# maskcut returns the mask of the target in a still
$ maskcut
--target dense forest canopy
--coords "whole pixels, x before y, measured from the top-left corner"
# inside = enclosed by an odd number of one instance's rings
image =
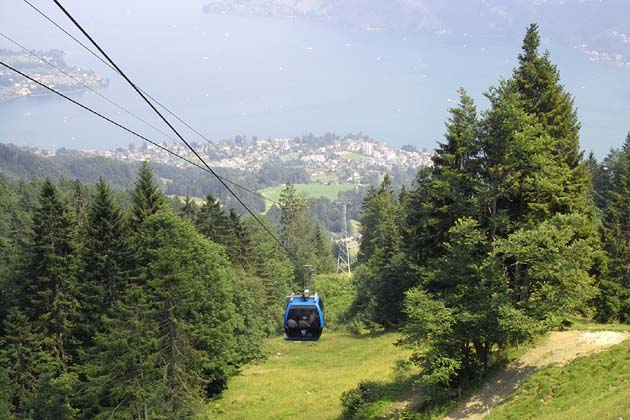
[[[184,418],[199,412],[204,400],[219,393],[241,365],[262,358],[262,338],[279,332],[283,304],[288,293],[300,290],[302,264],[314,257],[320,274],[333,269],[332,247],[320,227],[303,212],[305,203],[287,185],[281,210],[287,215],[277,233],[292,243],[293,254],[288,255],[260,225],[223,205],[209,192],[204,203],[168,199],[156,182],[150,166],[142,164],[130,195],[116,195],[102,177],[91,187],[76,181],[53,182],[50,178],[16,182],[0,176],[0,258],[0,302],[1,332],[0,369],[3,418]],[[299,244],[291,231],[299,227]],[[278,229],[267,221],[268,229]]]

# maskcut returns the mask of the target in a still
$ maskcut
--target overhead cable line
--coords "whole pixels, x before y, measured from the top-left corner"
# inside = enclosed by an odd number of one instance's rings
[[[206,162],[203,158],[184,138],[153,104],[127,76],[116,64],[109,56],[83,28],[65,8],[60,4],[58,0],[52,0],[64,13],[83,34],[97,49],[116,69],[118,72],[138,94],[164,122],[189,149],[203,164],[223,185],[232,195],[268,233],[282,247],[288,252],[284,245],[276,236],[260,219],[224,181],[216,173]]]
[[[56,70],[80,84],[85,88],[134,118],[148,126],[175,142],[177,142],[177,139],[147,121],[136,115],[121,105],[110,99],[96,90],[52,63],[45,58],[29,50],[24,46],[10,37],[0,32],[0,36],[11,42],[32,56],[44,62]],[[224,177],[221,177],[227,182],[243,190],[275,204],[279,204],[274,200],[269,198],[258,192],[239,184]],[[208,172],[207,169],[199,165],[194,165],[206,172]],[[166,148],[162,148],[170,153],[172,153]],[[193,163],[187,160],[188,163],[195,164]]]
[[[1,65],[21,76],[44,88],[52,93],[57,95],[69,101],[83,109],[99,117],[112,124],[137,137],[184,161],[206,172],[210,172],[203,166],[177,153],[123,125],[77,101],[64,94],[61,92],[50,87],[40,81],[5,63],[0,60],[0,65]],[[219,177],[220,179],[237,187],[245,191],[264,198],[265,197],[254,191],[223,177]]]
[[[69,32],[34,5],[28,0],[22,0],[39,14],[72,39],[114,72],[120,74],[119,70],[114,66],[108,62]],[[139,87],[137,88],[150,99],[169,114],[209,144],[214,147],[218,153],[229,159],[234,160],[234,158],[230,156],[225,152],[215,143],[193,127],[164,105],[154,97],[144,90]],[[64,10],[62,6],[58,4],[61,9]]]

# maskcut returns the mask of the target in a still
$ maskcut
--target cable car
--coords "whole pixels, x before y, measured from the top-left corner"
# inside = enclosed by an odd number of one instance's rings
[[[321,335],[325,324],[324,315],[324,305],[321,297],[315,294],[311,296],[308,289],[301,295],[291,294],[288,299],[284,317],[285,340],[292,341],[317,341]]]

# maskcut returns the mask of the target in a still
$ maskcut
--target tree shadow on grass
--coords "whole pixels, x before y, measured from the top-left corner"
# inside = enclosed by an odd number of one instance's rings
[[[355,387],[343,393],[341,399],[343,414],[336,420],[372,418],[386,414],[386,418],[397,418],[396,413],[421,405],[424,399],[417,385],[420,375],[408,360],[399,360],[394,371],[394,376],[391,380],[373,381],[362,381]]]

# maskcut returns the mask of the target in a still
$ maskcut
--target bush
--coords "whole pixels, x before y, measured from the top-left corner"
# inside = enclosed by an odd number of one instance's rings
[[[348,313],[355,295],[355,287],[351,279],[345,275],[326,274],[316,276],[314,280],[314,290],[321,295],[325,306],[325,315],[326,327],[332,330],[339,330],[347,327],[350,321]]]
[[[382,386],[378,382],[370,381],[361,381],[357,387],[343,393],[341,397],[341,402],[343,409],[343,414],[344,418],[356,418],[362,409],[370,403],[377,401],[381,396],[382,392],[381,391]]]

